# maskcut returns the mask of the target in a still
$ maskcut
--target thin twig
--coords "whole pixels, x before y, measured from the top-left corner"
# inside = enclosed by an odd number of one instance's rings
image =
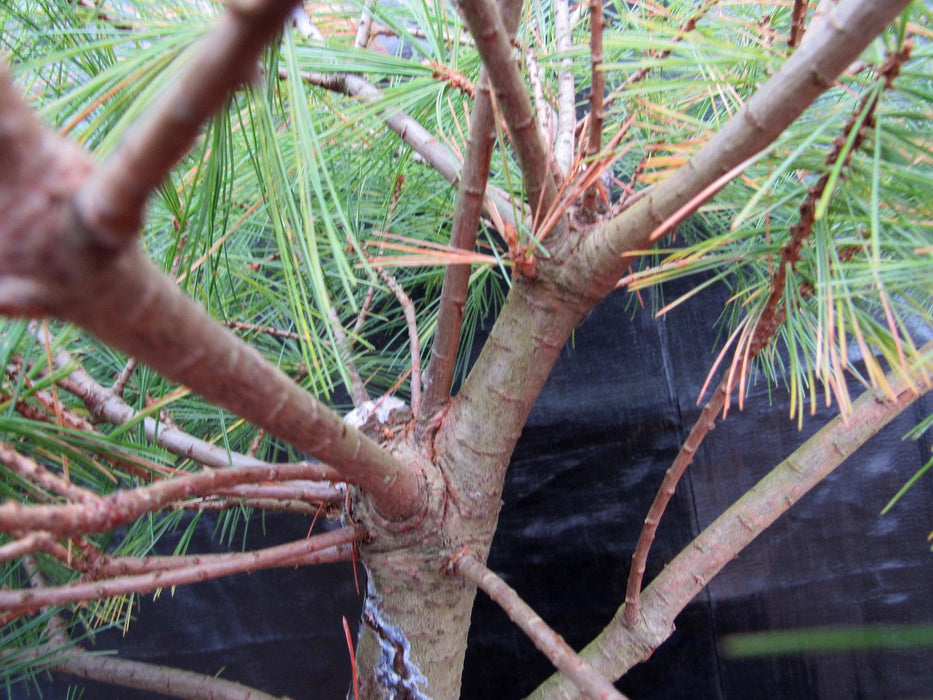
[[[788,45],[792,47],[797,47],[802,39],[806,26],[806,18],[809,2],[809,0],[794,0],[794,3],[791,18],[791,27],[788,41]]]
[[[36,530],[48,531],[62,537],[99,532],[123,525],[147,513],[155,512],[176,501],[193,497],[213,494],[220,490],[241,484],[283,480],[320,478],[321,466],[313,464],[291,464],[238,467],[203,471],[167,479],[131,490],[120,490],[98,498],[92,503],[73,503],[58,505],[30,505],[9,501],[0,504],[0,531],[19,537]],[[0,442],[0,461],[7,463],[16,459],[31,459],[17,454],[10,446]]]
[[[648,188],[644,188],[636,192],[635,189],[649,159],[650,155],[645,155],[635,167],[629,177],[628,183],[621,183],[622,193],[617,202],[612,206],[611,216],[614,217],[620,214],[626,209],[631,206],[639,199],[644,196]]]
[[[361,15],[353,45],[357,49],[366,48],[369,40],[373,19],[372,9],[376,0],[366,0],[362,9]]]
[[[603,61],[603,21],[602,4],[604,0],[589,0],[591,32],[590,42],[591,64],[591,78],[590,107],[588,123],[589,132],[585,155],[585,160],[593,160],[599,153],[601,148],[602,132],[605,115],[604,108],[605,74],[602,69]],[[599,201],[599,190],[600,184],[597,179],[587,188],[582,201],[581,214],[584,220],[595,220]]]
[[[555,158],[563,175],[569,174],[573,158],[574,130],[576,122],[575,99],[575,88],[572,70],[572,58],[568,55],[558,59],[557,125],[554,149]],[[554,16],[554,32],[556,36],[555,48],[559,54],[568,54],[572,49],[572,37],[569,4],[569,0],[556,0],[552,3]]]
[[[247,450],[246,455],[250,457],[255,458],[258,453],[262,443],[266,436],[266,432],[262,429],[258,429],[256,434],[249,446]]]
[[[354,324],[353,333],[355,334],[359,334],[365,321],[375,295],[375,287],[371,286],[367,291]]]
[[[625,696],[620,693],[607,681],[601,677],[554,631],[534,611],[508,584],[484,565],[472,553],[464,552],[450,563],[450,569],[485,592],[498,604],[560,672],[569,678],[580,691],[590,698],[624,700]]]
[[[336,342],[338,354],[346,369],[348,375],[350,395],[354,407],[358,408],[370,398],[355,362],[352,357],[352,346],[342,325],[336,308],[331,306],[329,310],[329,318]]]
[[[99,505],[100,497],[90,490],[79,487],[51,472],[33,459],[23,456],[4,443],[0,443],[0,460],[5,466],[28,482],[64,497],[69,501],[93,506]]]
[[[352,526],[285,544],[248,552],[196,556],[192,559],[184,558],[185,565],[174,568],[173,557],[158,558],[158,562],[170,567],[144,573],[88,582],[77,582],[35,591],[0,590],[0,624],[48,606],[79,602],[135,593],[140,593],[218,578],[237,573],[250,572],[267,568],[288,567],[347,560],[352,543],[360,539],[362,534],[358,528]],[[132,568],[129,562],[123,563]]]
[[[26,555],[38,552],[43,552],[65,562],[69,560],[70,554],[66,548],[50,533],[43,531],[34,531],[29,534],[0,546],[0,563],[14,560]]]
[[[900,370],[889,372],[886,378],[892,389],[894,399],[874,389],[866,390],[854,403],[848,417],[836,416],[748,491],[679,553],[642,593],[642,611],[634,627],[623,623],[624,607],[620,609],[607,627],[580,655],[605,677],[617,678],[648,656],[673,632],[675,618],[715,575],[766,529],[890,422],[933,388],[933,341],[922,346],[907,378]],[[564,679],[556,674],[528,697],[536,699],[567,697],[576,690]]]
[[[330,316],[340,356],[346,367],[349,375],[351,399],[355,408],[359,408],[369,401],[370,397],[356,364],[352,357],[352,344],[348,338],[335,308],[331,307]],[[386,219],[386,232],[390,228],[402,191],[406,176],[402,173],[397,176],[389,206],[389,210]],[[375,293],[375,287],[371,286],[368,290],[354,324],[353,334],[357,335],[361,330]]]
[[[409,338],[411,359],[411,407],[412,415],[417,419],[421,414],[421,356],[415,309],[411,300],[397,281],[386,269],[380,267],[375,269],[378,275],[393,293],[401,306],[406,320]]]
[[[127,361],[120,373],[111,386],[110,391],[115,395],[119,397],[123,396],[127,384],[138,363],[135,359],[131,357]]]
[[[821,198],[829,181],[829,174],[842,156],[844,172],[853,153],[857,151],[864,137],[863,129],[854,135],[851,148],[843,153],[842,144],[846,143],[853,130],[862,125],[870,126],[880,98],[877,93],[869,92],[860,102],[835,142],[836,146],[826,159],[826,172],[808,192],[799,209],[799,219],[791,229],[790,238],[783,248],[781,258],[773,271],[769,296],[755,322],[747,325],[739,340],[732,365],[709,400],[666,474],[647,516],[634,553],[626,591],[626,605],[623,615],[624,623],[631,626],[637,622],[640,603],[639,596],[648,554],[659,522],[681,478],[703,440],[713,428],[720,412],[726,415],[732,392],[740,382],[739,395],[740,409],[744,398],[744,380],[748,366],[760,353],[780,328],[786,318],[786,309],[781,305],[785,295],[786,275],[794,269],[804,243],[812,232],[816,204]],[[912,43],[908,36],[899,52],[888,56],[878,73],[886,89],[890,87],[900,68],[910,55]],[[846,407],[840,399],[842,413],[847,413]],[[741,371],[736,371],[736,364],[741,364]]]
[[[459,4],[472,34],[494,89],[495,99],[500,111],[505,118],[521,168],[529,205],[533,211],[548,211],[556,199],[557,191],[555,181],[556,173],[551,172],[551,164],[543,144],[537,122],[519,65],[514,59],[512,45],[501,15],[494,0],[475,0]]]
[[[264,325],[227,320],[223,324],[230,328],[267,335],[274,337],[296,340],[301,340],[301,335],[293,331],[288,331]]]

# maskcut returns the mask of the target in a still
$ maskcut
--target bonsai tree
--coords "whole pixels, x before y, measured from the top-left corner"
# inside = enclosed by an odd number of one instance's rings
[[[44,669],[144,687],[180,697],[265,697],[230,681],[91,654],[78,644],[96,625],[129,621],[128,597],[244,571],[354,559],[366,567],[366,597],[354,657],[354,694],[364,697],[457,697],[476,588],[498,602],[560,671],[535,696],[620,697],[611,684],[670,635],[674,617],[728,561],[831,470],[931,386],[933,349],[920,341],[931,321],[929,89],[930,8],[907,0],[733,4],[517,2],[298,4],[281,0],[233,0],[226,4],[43,0],[6,3],[1,13],[7,64],[0,78],[0,307],[5,316],[0,540],[3,667],[8,681]],[[578,655],[486,566],[510,457],[533,404],[574,330],[601,299],[694,274],[694,292],[720,282],[730,288],[718,363],[711,370],[702,415],[663,479],[633,557],[627,593],[601,635]],[[840,409],[831,421],[698,536],[645,588],[642,579],[655,529],[678,480],[716,421],[759,379],[788,385],[793,417],[826,398]],[[340,526],[284,545],[220,554],[150,555],[160,534],[192,524],[185,512],[223,511],[229,528],[249,509],[342,517]],[[479,321],[496,318],[477,358],[468,362]],[[847,376],[862,382],[863,394],[851,396]],[[656,310],[691,301],[692,292]]]

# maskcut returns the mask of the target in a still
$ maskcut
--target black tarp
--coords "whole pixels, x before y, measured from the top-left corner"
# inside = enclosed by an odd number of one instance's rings
[[[712,360],[723,294],[709,293],[659,319],[617,294],[596,308],[565,349],[524,431],[513,460],[490,564],[575,647],[586,643],[605,625],[622,599],[628,564],[643,520],[663,474],[700,410],[695,401]],[[904,698],[933,697],[933,651],[825,653],[738,661],[723,658],[717,641],[726,633],[812,626],[933,622],[933,555],[925,538],[933,527],[933,474],[921,479],[890,514],[881,517],[880,509],[930,455],[930,439],[901,440],[906,431],[933,410],[929,397],[906,412],[752,544],[679,616],[673,637],[622,680],[619,687],[633,698]],[[97,647],[120,646],[122,655],[221,675],[298,699],[343,697],[350,678],[342,614],[355,630],[359,608],[350,565],[311,569],[258,572],[163,593],[155,604],[146,599],[128,636],[100,635]],[[665,515],[649,560],[648,578],[729,505],[833,415],[831,407],[806,418],[802,433],[789,417],[785,392],[760,382],[751,390],[744,412],[735,411],[707,439]],[[551,672],[548,663],[483,594],[478,595],[464,676],[463,698],[514,698],[524,696]],[[252,546],[294,539],[308,532],[306,519],[270,515],[264,539],[259,521],[250,528]],[[84,697],[137,699],[154,696],[93,684]],[[70,680],[63,677],[46,686],[46,697],[63,698]],[[212,551],[206,525],[191,551]]]

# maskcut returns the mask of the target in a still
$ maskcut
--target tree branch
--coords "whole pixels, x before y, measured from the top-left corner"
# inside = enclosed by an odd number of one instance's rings
[[[147,440],[174,454],[207,467],[220,468],[248,466],[274,466],[268,463],[240,453],[229,451],[222,446],[212,444],[191,435],[177,428],[150,417],[140,419]],[[61,350],[55,355],[54,367],[60,370],[71,367],[71,374],[57,382],[59,386],[81,400],[95,419],[115,425],[123,425],[139,419],[139,414],[117,394],[96,382],[66,351]],[[322,478],[329,481],[342,481],[342,474],[324,465],[320,465]],[[44,337],[47,331],[40,330]]]
[[[749,317],[740,334],[732,364],[708,402],[668,471],[647,516],[634,553],[626,591],[626,605],[623,618],[627,625],[634,625],[638,617],[640,589],[648,552],[661,517],[678,483],[706,435],[714,428],[716,419],[721,411],[725,417],[732,392],[739,383],[739,407],[744,403],[744,382],[748,366],[767,345],[783,324],[787,310],[782,304],[787,274],[794,270],[805,241],[811,236],[815,209],[830,179],[829,172],[842,157],[842,171],[847,170],[851,155],[858,150],[864,137],[861,126],[870,127],[874,122],[874,114],[880,98],[878,94],[869,92],[859,103],[826,160],[827,171],[807,193],[799,208],[799,218],[782,250],[780,260],[773,270],[769,296],[755,319]],[[889,88],[910,54],[912,42],[908,36],[898,54],[890,54],[877,74],[885,90]],[[837,401],[843,414],[848,414],[847,400],[836,389]],[[852,136],[851,147],[843,151],[842,146]]]
[[[483,207],[496,131],[495,118],[489,93],[488,78],[483,67],[477,85],[477,93],[472,112],[466,153],[459,183],[450,241],[451,247],[472,251],[475,245],[480,216]],[[425,409],[421,416],[422,421],[429,421],[440,411],[450,395],[459,347],[464,309],[467,299],[471,265],[447,265],[445,272],[439,304],[437,325],[425,378]]]
[[[607,699],[624,700],[625,696],[618,692],[611,684],[594,672],[591,666],[582,660],[573,649],[536,614],[509,585],[484,565],[472,553],[462,553],[450,565],[453,571],[485,592],[500,606],[562,674],[566,677],[587,697],[599,700]]]
[[[4,444],[0,442],[0,461],[12,472],[17,474],[30,484],[34,484],[52,493],[57,494],[71,501],[90,506],[96,505],[100,498],[92,491],[75,485],[66,479],[51,472],[34,460],[19,454]]]
[[[610,624],[580,655],[605,677],[617,678],[646,657],[672,633],[674,619],[718,572],[779,517],[892,420],[933,387],[933,345],[933,341],[921,347],[922,362],[912,368],[912,377],[904,377],[900,369],[886,375],[895,399],[875,390],[867,390],[854,403],[848,417],[837,416],[784,460],[683,549],[642,593],[641,617],[632,628],[623,623],[624,606],[618,610]],[[575,689],[563,678],[554,675],[532,694],[532,698],[569,698],[577,696]],[[921,387],[919,393],[911,387],[911,382]]]
[[[184,698],[239,700],[275,700],[272,696],[234,682],[215,677],[179,669],[93,654],[72,642],[67,630],[67,625],[60,615],[54,613],[49,619],[46,630],[50,644],[35,650],[35,657],[52,657],[49,670],[121,686],[154,691],[170,696]],[[27,556],[24,560],[24,565],[29,575],[31,585],[41,591],[47,588],[47,584],[35,557]]]
[[[292,501],[299,501],[312,505],[319,505],[333,503],[339,503],[345,500],[346,493],[343,489],[313,481],[289,480],[272,484],[250,485],[235,486],[228,489],[217,490],[213,495],[241,499],[258,499]]]
[[[137,366],[137,361],[131,357],[127,361],[123,368],[113,383],[110,388],[110,392],[114,395],[122,398],[125,388]]]
[[[275,512],[301,515],[313,518],[320,514],[322,509],[321,505],[294,499],[272,499],[252,497],[237,497],[218,495],[200,499],[183,501],[168,507],[190,511],[203,512],[218,512],[248,508],[269,512]]]
[[[42,531],[34,531],[29,534],[0,546],[0,563],[14,560],[24,556],[38,552],[43,552],[62,561],[68,561],[69,551],[57,541],[50,533]]]
[[[493,0],[470,0],[459,5],[473,36],[493,86],[497,104],[506,121],[521,166],[525,188],[533,219],[539,218],[537,212],[548,212],[555,202],[557,194],[555,179],[559,174],[552,171],[519,66],[513,55],[512,46],[502,18]]]
[[[496,124],[486,69],[482,67],[477,85],[477,92],[471,115],[467,147],[459,183],[450,241],[451,247],[472,251],[476,241],[480,217],[485,202],[492,153],[496,135]],[[434,419],[450,396],[460,341],[464,307],[466,303],[471,265],[447,265],[445,269],[435,334],[425,378],[425,409],[419,417],[423,424]],[[506,28],[510,35],[514,34],[520,18],[521,2],[517,0],[504,0],[500,5]]]
[[[561,170],[561,175],[568,175],[573,161],[574,129],[576,122],[575,88],[572,67],[573,60],[569,55],[558,59],[558,86],[557,129],[554,144],[555,159]],[[556,35],[556,49],[558,53],[566,54],[572,50],[572,37],[569,4],[569,0],[555,0],[553,4],[554,22],[554,31]]]
[[[163,588],[200,582],[237,573],[249,572],[261,569],[343,561],[349,557],[352,543],[364,536],[357,527],[346,527],[341,529],[294,542],[249,552],[191,556],[183,557],[117,558],[109,568],[118,570],[122,567],[129,571],[143,571],[114,579],[72,583],[59,586],[26,591],[0,590],[0,624],[4,624],[15,618],[46,607],[136,593],[144,593]]]
[[[533,104],[538,118],[544,146],[549,152],[553,152],[557,129],[557,116],[556,111],[550,102],[546,99],[543,86],[544,72],[538,59],[536,51],[540,49],[546,51],[543,47],[539,47],[530,41],[526,48],[524,57],[525,61],[525,67],[532,93]]]
[[[62,537],[105,531],[130,522],[147,513],[155,512],[176,501],[197,496],[207,495],[235,485],[268,481],[315,478],[321,473],[317,464],[291,464],[238,467],[204,471],[163,480],[146,486],[130,490],[120,490],[88,502],[53,505],[31,505],[10,501],[0,504],[0,531],[16,536],[24,536],[33,531],[46,531]],[[9,466],[19,460],[32,460],[17,453],[8,444],[0,443],[0,461]]]
[[[807,34],[808,39],[730,121],[689,161],[637,202],[586,240],[584,255],[588,268],[594,271],[594,284],[611,286],[632,263],[628,253],[645,248],[652,231],[717,178],[764,149],[823,92],[833,85],[833,81],[890,22],[909,4],[910,0],[893,0],[884,4],[868,0],[850,0],[835,9],[831,20]],[[575,269],[567,273],[579,278],[580,271]]]
[[[808,8],[809,0],[794,0],[791,22],[791,28],[788,40],[788,45],[794,48],[798,46],[804,34],[806,26],[806,17]]]
[[[365,0],[353,45],[356,48],[364,48],[368,45],[373,19],[372,8],[376,0]]]
[[[288,700],[287,696],[280,698],[230,680],[177,668],[90,653],[79,647],[60,652],[60,659],[50,667],[51,671],[119,686],[150,691],[165,696],[193,700]],[[39,653],[48,653],[40,648]]]
[[[112,249],[99,246],[99,235],[81,226],[73,206],[73,194],[92,168],[87,156],[51,132],[44,132],[18,97],[4,70],[0,79],[0,152],[11,166],[1,176],[0,208],[6,213],[0,222],[0,311],[13,316],[51,315],[78,323],[104,342],[137,358],[173,381],[186,385],[215,405],[226,408],[300,450],[332,465],[344,479],[358,484],[372,495],[380,512],[390,519],[403,519],[418,511],[425,503],[421,476],[344,422],[340,417],[299,387],[252,348],[212,318],[152,265],[134,244]],[[24,147],[33,149],[31,158],[21,151]]]
[[[462,165],[457,157],[452,154],[445,144],[428,132],[417,120],[400,110],[388,108],[380,113],[386,126],[398,135],[412,150],[418,154],[445,179],[452,184],[459,185]],[[383,101],[384,97],[380,90],[360,76],[349,74],[325,74],[309,72],[301,72],[301,78],[305,83],[350,96],[371,104]],[[511,200],[508,194],[496,187],[487,184],[486,195],[503,218],[514,224]],[[284,68],[279,68],[280,78],[288,74]]]
[[[349,376],[349,390],[352,402],[355,408],[359,408],[370,398],[358,369],[352,357],[352,346],[341,323],[337,310],[333,305],[329,309],[331,327],[336,341],[338,354],[343,361]]]
[[[420,343],[414,306],[402,287],[390,273],[383,268],[376,268],[377,274],[389,288],[396,297],[403,311],[407,326],[410,346],[411,366],[411,407],[412,415],[417,419],[421,414],[421,360]]]
[[[75,568],[94,580],[140,575],[198,567],[208,570],[220,565],[234,564],[252,559],[256,566],[250,571],[265,568],[272,568],[282,565],[276,562],[285,561],[294,566],[350,560],[350,546],[364,536],[359,530],[350,527],[323,534],[343,533],[335,536],[348,539],[321,545],[314,545],[314,549],[307,549],[307,543],[315,538],[305,539],[251,552],[234,552],[210,554],[135,557],[104,555],[89,557],[86,562],[73,558]]]
[[[229,0],[227,11],[213,30],[202,39],[180,75],[172,80],[170,89],[158,99],[130,129],[119,148],[104,162],[84,184],[75,200],[80,220],[97,234],[101,244],[117,248],[136,235],[142,224],[146,200],[151,192],[161,183],[171,168],[192,144],[205,120],[223,107],[229,94],[243,84],[258,77],[255,67],[262,51],[273,39],[296,4],[295,0]]]
[[[603,61],[603,20],[602,5],[604,0],[589,0],[591,31],[590,45],[591,59],[591,75],[590,108],[588,118],[588,139],[585,154],[586,161],[592,161],[600,153],[604,118],[605,73],[602,69]],[[596,180],[586,190],[582,201],[581,216],[586,220],[595,220],[597,212],[600,181]]]
[[[645,519],[632,559],[632,563],[627,582],[625,604],[622,610],[624,624],[632,628],[639,619],[641,587],[646,567],[647,557],[654,539],[660,520],[680,480],[706,436],[715,428],[717,417],[722,410],[732,389],[730,382],[731,376],[727,375],[706,404],[667,472]]]

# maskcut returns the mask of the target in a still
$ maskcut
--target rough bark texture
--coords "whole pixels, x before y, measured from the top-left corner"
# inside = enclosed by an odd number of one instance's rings
[[[449,555],[466,543],[484,561],[496,526],[502,488],[509,459],[529,413],[567,339],[589,310],[612,289],[630,261],[623,254],[647,244],[650,233],[669,215],[710,182],[765,146],[808,106],[859,53],[880,27],[892,20],[907,1],[880,7],[872,3],[852,4],[807,51],[798,51],[762,92],[677,174],[618,218],[583,231],[562,225],[549,237],[551,260],[540,260],[536,279],[517,277],[493,329],[461,391],[451,400],[433,446],[434,460],[446,484],[445,515],[438,522],[449,547],[441,546],[436,553]],[[469,623],[466,600],[474,597],[472,588],[451,589],[437,581],[437,593],[443,590],[445,608],[425,629],[424,599],[392,604],[391,619],[404,630],[418,629],[419,643],[439,638],[444,630],[456,639],[464,639]],[[412,641],[414,662],[431,677],[430,693],[436,697],[455,697],[460,683],[447,675],[449,656],[438,662],[436,646],[422,658]],[[409,552],[400,559],[387,555],[375,578],[376,591],[387,586],[397,592],[406,582],[405,566],[415,563]],[[439,532],[423,527],[420,547],[436,548],[423,540],[425,535]],[[421,567],[417,586],[431,585],[420,576],[430,575]],[[462,601],[447,597],[460,589]],[[385,533],[379,533],[380,548],[386,544]],[[655,647],[648,643],[637,658]]]
[[[429,494],[428,505],[421,518],[405,523],[385,521],[377,516],[363,494],[357,494],[353,512],[375,537],[361,548],[361,558],[368,572],[368,587],[357,655],[363,698],[458,697],[475,588],[457,577],[446,574],[446,562],[464,545],[486,559],[491,535],[462,512],[460,495],[450,489],[444,474],[420,453],[418,446],[405,442],[393,449],[397,457],[424,470]]]

